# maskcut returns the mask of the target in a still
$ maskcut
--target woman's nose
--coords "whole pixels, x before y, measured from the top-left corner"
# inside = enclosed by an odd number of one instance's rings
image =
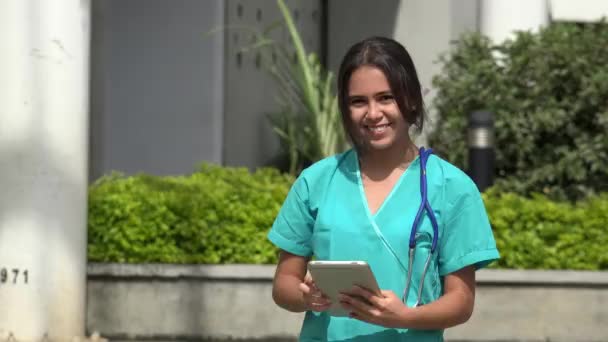
[[[368,109],[367,118],[370,120],[377,120],[382,118],[382,113],[378,104],[372,101],[369,105]]]

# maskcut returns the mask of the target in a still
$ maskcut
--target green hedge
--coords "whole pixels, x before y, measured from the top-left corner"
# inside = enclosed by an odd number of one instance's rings
[[[437,126],[429,139],[436,152],[463,169],[467,167],[467,115],[475,110],[488,109],[495,113],[496,143],[496,171],[497,185],[506,190],[528,195],[534,192],[544,193],[554,198],[576,200],[593,193],[608,191],[608,78],[608,23],[603,22],[595,24],[556,23],[537,33],[521,32],[514,39],[494,46],[488,39],[477,34],[466,35],[457,42],[451,53],[442,58],[443,70],[433,81],[437,91],[434,102],[438,115]]]
[[[202,165],[200,171],[188,176],[174,177],[159,177],[144,175],[126,177],[116,174],[101,179],[91,186],[89,191],[88,254],[90,261],[136,263],[141,262],[186,263],[271,263],[276,261],[276,252],[271,244],[266,241],[266,235],[294,178],[272,169],[261,169],[252,174],[246,169]]]
[[[535,195],[531,198],[525,198],[512,193],[500,193],[494,189],[483,193],[484,200],[493,228],[498,248],[502,257],[493,267],[535,269],[579,269],[591,270],[608,269],[608,254],[605,249],[608,244],[608,194],[591,197],[574,204],[567,202],[553,202],[543,195]]]
[[[199,172],[184,177],[158,177],[143,175],[128,177],[113,175],[103,178],[91,186],[89,196],[89,261],[138,263],[143,262],[182,263],[276,263],[277,251],[266,239],[266,235],[294,179],[271,169],[262,169],[252,174],[247,170],[204,165]],[[608,253],[604,250],[608,243],[608,194],[589,198],[574,204],[563,202],[553,202],[540,194],[531,199],[490,190],[483,194],[502,258],[494,267],[510,268],[575,269],[608,269]]]

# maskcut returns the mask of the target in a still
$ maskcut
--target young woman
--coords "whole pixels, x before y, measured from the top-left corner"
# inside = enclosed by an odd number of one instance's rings
[[[361,41],[350,48],[341,64],[338,79],[338,98],[344,126],[355,148],[344,153],[319,161],[303,171],[292,187],[269,233],[269,238],[281,251],[273,287],[273,299],[281,308],[296,312],[307,311],[299,341],[443,341],[443,329],[466,322],[473,312],[475,292],[475,271],[499,257],[482,199],[474,183],[461,170],[414,144],[409,134],[411,128],[423,129],[424,109],[420,85],[412,60],[403,46],[391,39],[376,37]],[[313,255],[317,260],[364,260],[370,265],[382,290],[380,296],[357,286],[339,297],[340,304],[350,312],[350,317],[337,317],[328,315],[329,301],[306,275],[307,263]]]

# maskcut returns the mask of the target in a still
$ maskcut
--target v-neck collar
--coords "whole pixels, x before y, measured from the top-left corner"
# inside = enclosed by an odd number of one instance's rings
[[[365,209],[367,215],[371,222],[375,222],[375,220],[381,212],[383,208],[387,205],[401,184],[408,174],[413,171],[410,171],[413,167],[419,163],[419,155],[417,155],[399,177],[399,178],[392,188],[388,195],[384,198],[379,208],[372,215],[368,202],[363,184],[361,173],[358,153],[355,151],[354,155],[355,157],[355,166],[356,176],[359,188],[360,198],[362,202]]]

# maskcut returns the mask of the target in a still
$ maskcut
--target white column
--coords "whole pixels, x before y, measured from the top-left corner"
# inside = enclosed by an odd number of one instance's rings
[[[0,42],[2,46],[0,54],[0,334],[6,337],[10,334],[18,341],[39,341],[45,337],[54,341],[71,341],[73,337],[84,335],[85,320],[87,189],[89,54],[90,0],[0,0]]]
[[[537,31],[539,28],[547,25],[549,21],[549,9],[548,0],[483,0],[479,2],[481,7],[480,14],[480,31],[496,43],[502,43],[505,39],[512,38],[513,30],[528,30]]]
[[[608,17],[608,1],[604,0],[550,0],[551,14],[553,20],[560,21],[591,22],[596,22],[600,20],[604,17]]]

